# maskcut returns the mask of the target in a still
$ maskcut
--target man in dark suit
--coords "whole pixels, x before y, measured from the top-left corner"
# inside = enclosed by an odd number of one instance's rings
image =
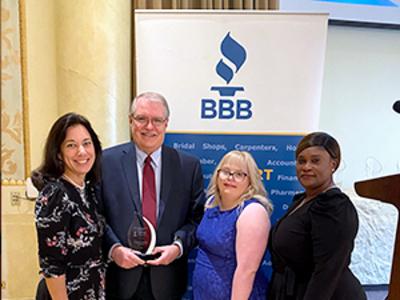
[[[199,160],[184,153],[163,145],[164,138],[169,118],[169,109],[165,98],[160,94],[148,92],[136,97],[132,103],[129,119],[133,141],[107,149],[103,152],[102,177],[102,196],[107,224],[105,238],[106,250],[113,262],[109,265],[106,278],[106,299],[153,299],[160,300],[181,299],[186,287],[187,269],[187,255],[195,243],[195,231],[202,216],[204,199],[203,177]],[[148,260],[141,259],[134,250],[129,247],[128,238],[128,231],[137,214],[142,215],[142,208],[146,206],[143,201],[147,194],[155,194],[155,214],[156,246],[153,253],[161,256]],[[148,159],[154,171],[155,193],[149,193],[144,185],[147,177],[144,172]]]

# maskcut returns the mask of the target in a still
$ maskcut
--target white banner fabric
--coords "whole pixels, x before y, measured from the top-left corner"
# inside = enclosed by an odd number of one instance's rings
[[[172,116],[169,125],[169,131],[190,132],[286,133],[295,134],[308,132],[318,129],[320,103],[327,30],[327,14],[233,11],[135,10],[136,77],[138,93],[145,91],[156,91],[164,95],[169,102]]]

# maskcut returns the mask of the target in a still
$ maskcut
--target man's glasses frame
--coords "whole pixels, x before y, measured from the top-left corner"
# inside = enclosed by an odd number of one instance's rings
[[[146,126],[151,122],[153,126],[158,127],[160,127],[164,125],[167,120],[167,118],[163,118],[159,117],[151,118],[141,115],[131,115],[132,119],[139,125],[142,126]]]

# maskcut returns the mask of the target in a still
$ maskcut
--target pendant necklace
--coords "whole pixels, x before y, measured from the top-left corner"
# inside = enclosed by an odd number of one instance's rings
[[[86,185],[84,181],[83,185],[81,185],[78,184],[73,180],[69,177],[67,175],[63,174],[62,176],[76,188],[77,188],[78,191],[82,200],[83,204],[88,207],[89,205],[89,203],[88,203],[85,191],[85,187]]]
[[[80,185],[73,180],[65,174],[63,174],[62,177],[63,177],[73,185],[80,190],[84,190],[85,188],[85,182],[83,182],[83,185]]]

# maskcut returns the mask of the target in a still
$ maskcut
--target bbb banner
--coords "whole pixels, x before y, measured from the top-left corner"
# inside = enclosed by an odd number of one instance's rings
[[[135,27],[136,81],[138,93],[146,91],[155,91],[164,95],[169,102],[171,113],[166,140],[166,144],[199,157],[202,165],[206,186],[220,158],[230,150],[249,151],[256,160],[270,198],[274,204],[273,223],[282,215],[289,205],[294,194],[302,190],[295,176],[295,150],[298,142],[304,134],[318,129],[320,102],[327,31],[327,14],[291,13],[264,11],[148,10],[135,10]],[[270,273],[268,256],[264,263],[266,272]],[[189,289],[185,299],[191,298]]]

